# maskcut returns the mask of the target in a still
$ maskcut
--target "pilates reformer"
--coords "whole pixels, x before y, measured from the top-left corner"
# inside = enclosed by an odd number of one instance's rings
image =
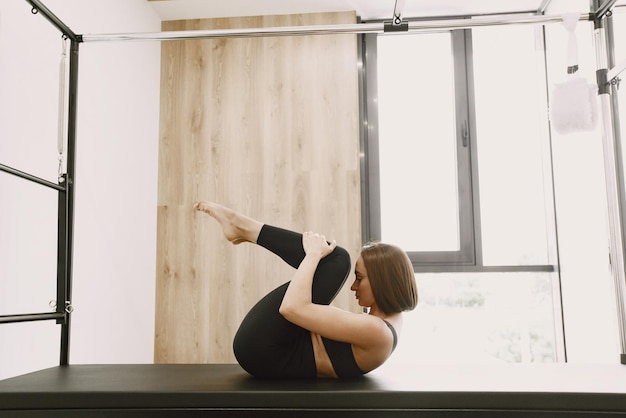
[[[382,369],[355,380],[320,379],[316,380],[263,380],[252,378],[237,365],[227,364],[173,365],[77,365],[51,368],[0,382],[0,417],[171,417],[227,416],[238,417],[260,416],[273,417],[313,416],[416,417],[567,417],[609,417],[626,416],[626,372],[621,365],[594,366],[554,364],[550,365],[518,365],[488,366],[481,365],[415,366],[411,377],[407,376],[406,369]]]
[[[156,40],[259,36],[290,36],[298,34],[394,32],[435,30],[439,28],[464,28],[489,24],[499,24],[497,20],[469,21],[464,19],[435,22],[408,22],[403,20],[397,2],[392,21],[379,24],[340,25],[332,26],[173,32],[148,34],[77,35],[53,14],[40,0],[26,0],[33,8],[33,13],[42,15],[62,33],[64,42],[69,42],[69,73],[67,91],[63,82],[59,101],[60,109],[67,109],[66,131],[60,127],[59,137],[67,135],[67,166],[65,172],[60,169],[57,184],[0,164],[0,170],[58,191],[57,301],[51,304],[54,312],[0,316],[0,323],[54,320],[61,326],[60,366],[0,381],[0,417],[159,416],[307,416],[323,414],[342,416],[499,416],[503,417],[602,416],[626,416],[626,369],[621,365],[599,367],[570,365],[523,366],[511,365],[493,367],[475,366],[415,366],[415,376],[409,380],[402,370],[384,368],[360,379],[351,380],[273,381],[254,379],[235,364],[167,365],[69,365],[69,335],[72,306],[71,290],[76,130],[76,95],[78,83],[78,55],[80,42]],[[609,112],[610,90],[625,64],[606,70],[607,62],[599,62],[598,79],[604,112]],[[611,184],[612,225],[620,225],[619,196],[616,185]],[[515,20],[520,24],[539,24],[560,21],[560,17],[534,16]],[[623,257],[615,257],[618,262],[615,270],[616,282],[624,284]],[[623,254],[622,244],[613,226],[612,254]],[[612,159],[612,129],[605,125],[608,158]],[[610,7],[608,0],[590,19],[599,22]],[[626,364],[626,336],[622,335],[622,364]],[[611,174],[615,177],[615,167],[610,165]]]

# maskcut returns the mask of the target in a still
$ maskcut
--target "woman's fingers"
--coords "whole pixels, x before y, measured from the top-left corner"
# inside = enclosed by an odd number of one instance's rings
[[[303,245],[306,253],[313,252],[319,252],[323,256],[330,254],[334,250],[337,245],[336,241],[330,242],[330,243],[326,240],[325,236],[311,231],[308,231],[303,234]]]

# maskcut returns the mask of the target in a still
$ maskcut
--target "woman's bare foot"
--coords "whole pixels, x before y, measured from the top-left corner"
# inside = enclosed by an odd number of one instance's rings
[[[218,221],[227,240],[233,244],[237,245],[243,242],[249,242],[256,243],[260,230],[263,224],[257,221],[223,206],[213,202],[200,201],[194,204],[194,209],[208,214]]]

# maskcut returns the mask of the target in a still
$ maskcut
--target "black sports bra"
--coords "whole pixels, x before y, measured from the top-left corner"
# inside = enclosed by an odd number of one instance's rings
[[[354,358],[351,343],[340,342],[322,337],[323,342],[332,364],[336,374],[340,378],[352,378],[362,376],[364,373],[358,366]],[[387,321],[383,319],[392,332],[393,336],[393,346],[392,351],[395,350],[397,343],[397,333],[393,326]]]

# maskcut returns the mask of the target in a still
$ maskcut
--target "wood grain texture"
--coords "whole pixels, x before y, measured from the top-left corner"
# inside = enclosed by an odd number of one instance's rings
[[[162,42],[161,122],[160,126],[155,361],[159,363],[226,363],[235,361],[232,351],[232,340],[240,322],[250,307],[273,288],[291,278],[293,270],[272,254],[257,246],[247,244],[233,246],[224,240],[218,224],[207,215],[194,212],[192,205],[197,199],[214,200],[270,224],[296,230],[314,230],[340,242],[356,259],[361,243],[357,62],[356,35],[318,35],[293,37],[239,38]],[[163,30],[182,30],[354,23],[357,17],[352,12],[163,22]],[[335,302],[336,306],[357,311],[348,283]]]

